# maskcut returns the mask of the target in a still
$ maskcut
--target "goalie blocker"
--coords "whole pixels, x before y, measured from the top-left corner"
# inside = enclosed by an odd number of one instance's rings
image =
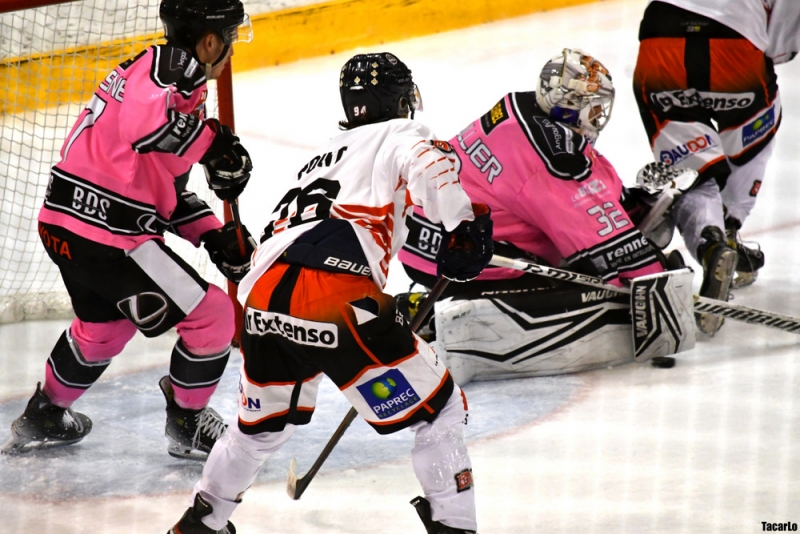
[[[435,309],[436,340],[433,345],[459,385],[472,381],[554,375],[585,371],[637,361],[643,362],[657,356],[665,356],[691,349],[695,342],[691,269],[681,269],[633,279],[630,295],[608,290],[563,284],[555,288],[533,288],[529,290],[483,292],[479,298],[454,297],[437,303]]]

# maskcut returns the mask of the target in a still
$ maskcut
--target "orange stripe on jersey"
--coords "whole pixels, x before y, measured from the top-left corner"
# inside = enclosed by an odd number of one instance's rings
[[[699,169],[697,169],[698,173],[702,174],[705,170],[713,165],[726,158],[726,156],[722,155],[708,162]]]
[[[246,426],[254,426],[267,420],[288,415],[290,409],[287,409],[280,412],[273,413],[266,416],[255,421],[249,422],[245,421],[238,417],[239,424]],[[303,412],[314,412],[316,408],[312,407],[296,406],[294,411]]]
[[[755,87],[762,87],[763,95],[769,95],[769,90],[766,85],[767,69],[764,53],[745,39],[711,39],[709,43],[710,65],[710,90],[722,92],[744,92],[751,91]]]
[[[284,416],[288,415],[289,410],[288,408],[280,412],[273,413],[266,416],[255,421],[250,422],[244,421],[240,418],[238,419],[239,423],[245,426],[253,426],[272,418]]]
[[[426,166],[425,169],[426,169],[434,165],[435,164],[447,159],[449,159],[445,157],[442,157],[437,160],[433,161]]]
[[[244,307],[251,307],[257,309],[264,310],[268,309],[269,302],[271,298],[274,284],[270,284],[265,281],[264,283],[256,283],[249,294]],[[280,280],[284,273],[289,268],[289,264],[279,263],[274,263],[268,270],[262,278],[268,274],[271,280]]]
[[[258,387],[263,387],[276,386],[278,387],[283,386],[294,385],[298,383],[296,381],[280,382],[262,382],[264,383],[254,381],[244,374],[243,377],[247,382],[254,385]],[[320,372],[315,375],[311,377],[305,379],[301,382],[306,383],[314,380],[323,373]]]
[[[341,315],[347,326],[354,338],[357,343],[364,352],[366,354],[378,365],[383,365],[380,361],[366,346],[363,342],[353,326],[352,322],[346,312],[346,310],[343,305],[340,309]]]
[[[387,367],[385,364],[380,363],[367,367],[366,367],[356,376],[349,382],[340,387],[339,390],[344,390],[356,383],[364,374],[373,369]],[[393,368],[419,354],[418,345],[418,341],[415,337],[414,342],[414,351],[408,355],[393,362],[390,366]],[[356,338],[359,343],[361,342]]]
[[[388,204],[380,207],[375,207],[359,205],[334,204],[333,209],[338,213],[342,213],[344,218],[351,218],[354,216],[381,219],[389,213],[392,207],[392,204]],[[345,217],[344,214],[350,215],[350,217]]]

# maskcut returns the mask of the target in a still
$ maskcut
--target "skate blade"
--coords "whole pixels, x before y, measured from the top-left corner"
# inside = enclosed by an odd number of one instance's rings
[[[733,286],[737,256],[734,251],[726,251],[719,259],[714,272],[714,277],[719,284],[718,290],[715,292],[719,295],[716,299],[720,300],[727,301],[730,290]],[[724,318],[711,314],[704,313],[698,314],[697,325],[700,331],[710,337],[714,336],[724,323]]]
[[[731,289],[738,289],[752,285],[757,279],[758,271],[752,272],[747,272],[737,271],[734,279],[731,285]]]
[[[33,441],[30,438],[13,434],[11,438],[5,443],[0,451],[0,453],[12,455],[26,452],[32,449],[32,447],[25,447]]]
[[[724,318],[709,314],[698,314],[697,323],[698,330],[709,337],[713,337],[723,324],[724,322]]]
[[[168,448],[168,454],[173,457],[177,458],[203,462],[207,460],[209,454],[195,449],[186,448],[186,447],[174,444],[171,444]]]
[[[0,453],[9,455],[22,454],[35,450],[46,450],[68,446],[81,441],[83,437],[72,440],[39,440],[27,437],[28,436],[13,435],[3,446]]]

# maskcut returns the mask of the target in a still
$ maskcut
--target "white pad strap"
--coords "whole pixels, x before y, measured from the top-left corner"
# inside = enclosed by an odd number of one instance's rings
[[[646,361],[655,356],[665,356],[694,348],[695,336],[694,305],[692,291],[693,272],[687,268],[635,278],[631,283],[631,310],[633,325],[632,331],[634,350],[634,359],[638,361]]]
[[[669,215],[669,211],[675,200],[681,195],[680,191],[673,189],[667,189],[660,194],[655,202],[637,227],[642,234],[654,245],[660,249],[666,248],[670,243],[674,234],[675,224]]]

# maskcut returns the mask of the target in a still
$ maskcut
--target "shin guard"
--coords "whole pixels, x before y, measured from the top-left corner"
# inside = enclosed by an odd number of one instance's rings
[[[45,384],[43,390],[54,405],[64,408],[68,407],[97,381],[110,364],[110,360],[94,361],[87,361],[67,329],[62,334],[53,349],[47,363]]]
[[[170,378],[173,386],[175,401],[182,408],[197,410],[206,406],[218,383],[224,371],[230,355],[230,346],[218,353],[209,355],[199,356],[192,353],[186,348],[180,338],[172,351],[170,366]]]

